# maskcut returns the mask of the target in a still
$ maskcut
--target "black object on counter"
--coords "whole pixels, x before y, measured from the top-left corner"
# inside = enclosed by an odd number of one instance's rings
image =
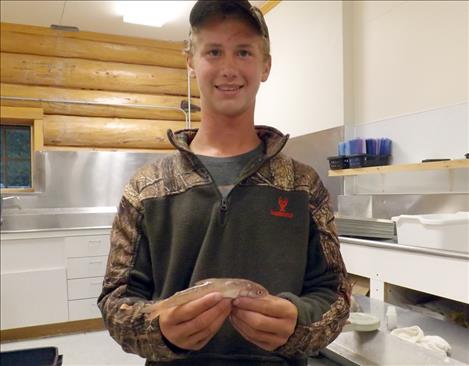
[[[19,365],[24,366],[61,366],[63,357],[58,354],[58,347],[43,347],[41,348],[36,348],[19,350],[0,352],[0,366],[17,366]]]
[[[469,159],[469,153],[466,153],[465,155],[466,159]]]
[[[452,160],[448,158],[444,158],[442,159],[426,159],[422,160],[422,163],[433,162],[445,161],[449,161]]]

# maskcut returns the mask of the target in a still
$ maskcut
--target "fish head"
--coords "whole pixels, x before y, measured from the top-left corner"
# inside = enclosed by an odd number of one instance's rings
[[[244,296],[254,298],[259,298],[268,295],[268,291],[261,285],[257,283],[247,280],[241,280],[241,283],[238,284],[239,288],[239,291],[238,296]]]

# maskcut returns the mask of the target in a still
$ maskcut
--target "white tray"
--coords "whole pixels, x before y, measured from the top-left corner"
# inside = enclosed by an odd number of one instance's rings
[[[469,212],[459,212],[450,214],[402,215],[391,218],[396,222],[397,238],[399,244],[416,246],[436,249],[469,252]]]

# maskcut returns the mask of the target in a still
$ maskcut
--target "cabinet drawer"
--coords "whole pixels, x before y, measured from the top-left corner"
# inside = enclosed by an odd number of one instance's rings
[[[95,277],[91,278],[84,278],[68,280],[68,299],[71,300],[83,299],[95,297],[98,297],[102,289],[103,277]]]
[[[99,309],[97,305],[97,298],[89,298],[91,299],[74,300],[68,302],[69,310],[69,321],[81,320],[86,319],[90,319],[101,318],[101,314]]]
[[[74,258],[67,259],[67,279],[81,278],[94,277],[104,276],[106,268],[107,262],[107,256],[96,256],[98,257]]]
[[[65,237],[66,251],[66,258],[108,255],[110,248],[110,235],[97,235],[95,236],[87,236]]]

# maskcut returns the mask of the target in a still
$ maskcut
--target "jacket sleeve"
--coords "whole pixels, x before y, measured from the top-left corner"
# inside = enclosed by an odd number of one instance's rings
[[[114,220],[111,235],[111,247],[104,279],[102,292],[98,299],[98,305],[101,311],[104,322],[111,335],[122,347],[124,351],[136,354],[151,361],[166,361],[182,357],[182,355],[174,352],[169,348],[160,330],[158,318],[150,322],[142,311],[143,306],[151,301],[153,290],[153,283],[151,277],[151,265],[149,257],[143,252],[148,251],[148,244],[141,225],[143,216],[143,210],[134,189],[128,184],[119,206],[117,215]],[[135,269],[136,264],[139,268]]]
[[[329,194],[319,181],[319,187],[310,197],[309,205],[310,221],[310,230],[308,252],[308,262],[305,274],[302,293],[298,296],[291,293],[283,293],[278,295],[289,300],[297,306],[298,312],[298,321],[294,332],[290,337],[286,344],[277,349],[277,353],[287,357],[310,356],[333,341],[339,334],[349,315],[351,290],[344,263],[340,253],[339,242],[336,232],[333,213],[329,205]]]

